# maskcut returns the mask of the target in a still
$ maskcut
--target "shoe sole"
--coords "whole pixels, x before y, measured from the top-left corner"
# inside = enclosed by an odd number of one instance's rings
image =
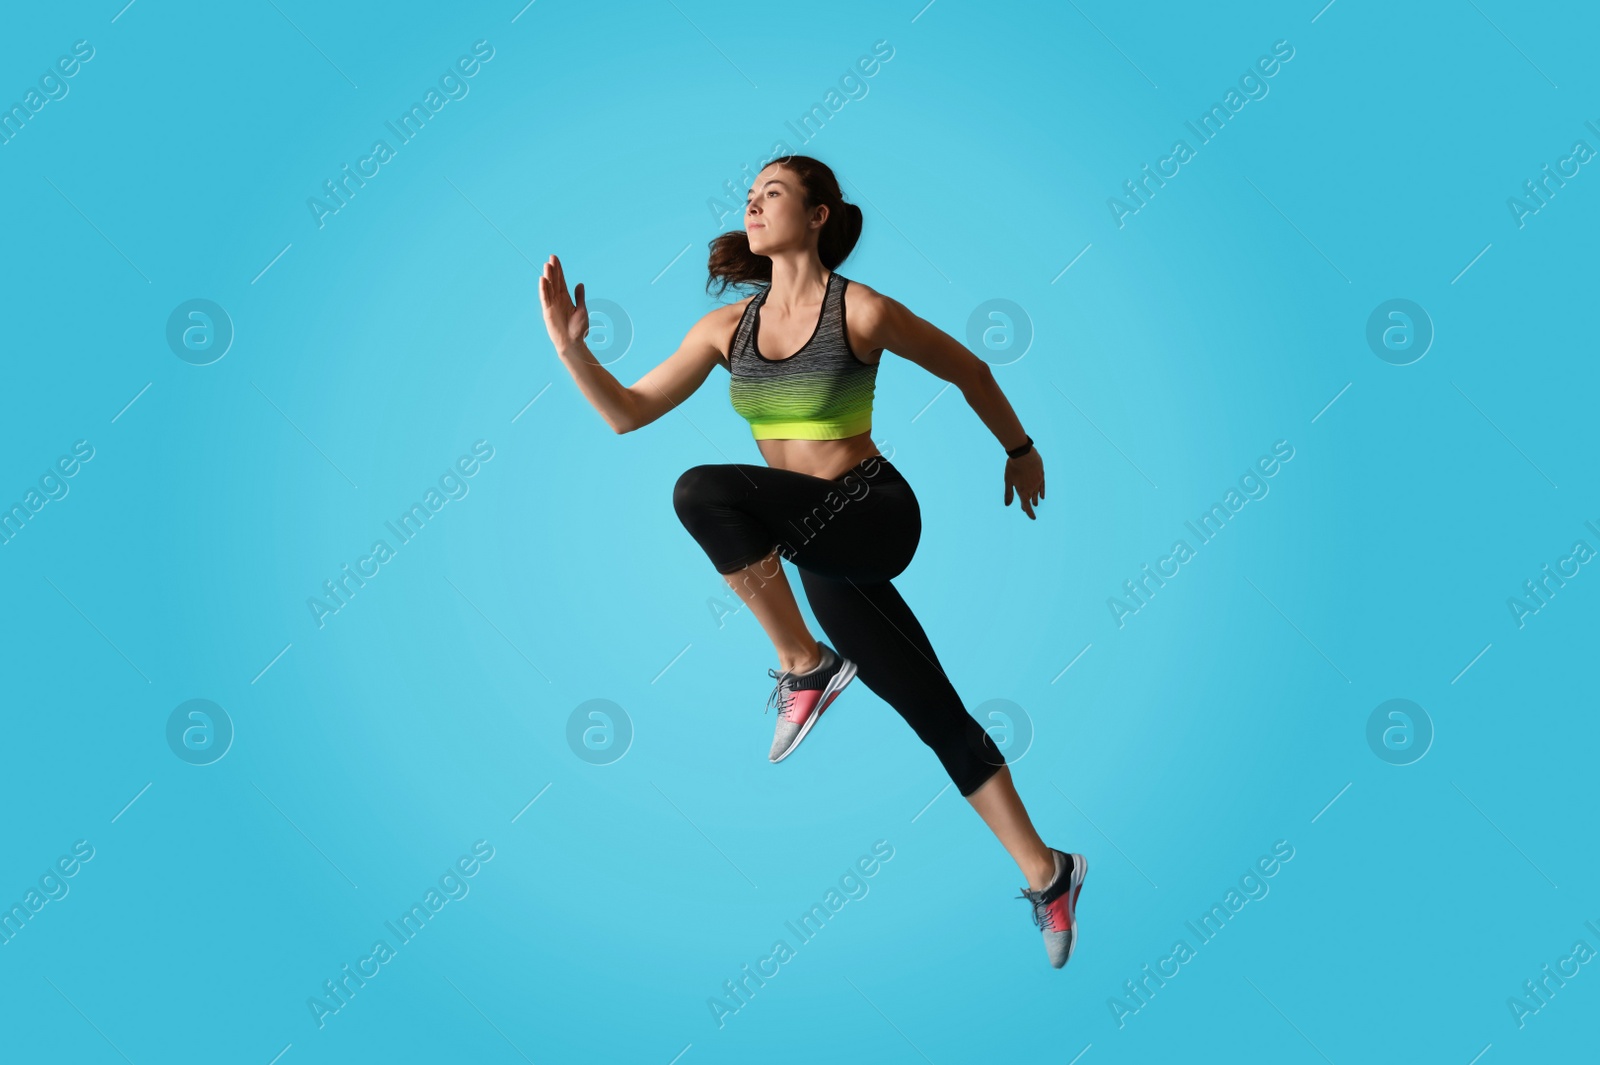
[[[1077,931],[1076,908],[1079,894],[1086,875],[1087,865],[1086,858],[1081,854],[1074,853],[1072,856],[1074,864],[1074,870],[1069,889],[1071,897],[1069,907],[1072,914],[1070,925],[1071,938],[1066,957],[1063,961],[1063,966],[1069,961],[1076,947],[1078,938]]]
[[[775,758],[769,757],[769,763],[774,764],[782,761],[795,750],[827,709],[857,673],[857,668],[854,662],[841,656],[841,667],[824,689],[816,708],[808,718],[787,748]]]

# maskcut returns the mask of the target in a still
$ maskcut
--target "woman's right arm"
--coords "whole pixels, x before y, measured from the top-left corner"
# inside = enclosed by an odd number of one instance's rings
[[[559,259],[552,255],[539,282],[545,322],[553,345],[581,392],[616,434],[625,433],[648,425],[688,398],[704,382],[721,357],[714,335],[721,309],[710,311],[693,325],[676,351],[629,387],[624,385],[596,360],[583,341],[589,326],[582,282],[576,286],[577,303],[570,298]]]

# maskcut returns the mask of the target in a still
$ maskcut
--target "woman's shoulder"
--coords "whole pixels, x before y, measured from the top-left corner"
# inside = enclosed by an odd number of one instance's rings
[[[860,320],[863,326],[880,321],[884,313],[895,301],[868,285],[852,277],[846,277],[847,283],[844,288],[844,296],[851,320]]]
[[[721,362],[726,368],[738,326],[750,304],[759,293],[754,293],[741,299],[715,307],[705,313],[695,325],[695,329],[701,332],[716,349]]]
[[[858,361],[874,367],[882,360],[885,347],[882,337],[884,313],[894,301],[871,286],[846,275],[844,288],[840,295],[840,316],[844,324],[845,343]]]

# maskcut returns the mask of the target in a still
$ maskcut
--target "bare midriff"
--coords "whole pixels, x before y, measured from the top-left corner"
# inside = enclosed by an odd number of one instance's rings
[[[868,457],[882,454],[873,442],[870,431],[850,437],[832,440],[784,439],[763,439],[755,442],[769,466],[827,479],[837,479]]]

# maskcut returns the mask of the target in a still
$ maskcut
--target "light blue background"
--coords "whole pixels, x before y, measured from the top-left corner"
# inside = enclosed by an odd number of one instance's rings
[[[95,55],[0,151],[7,219],[0,501],[10,506],[81,438],[95,455],[0,553],[5,619],[5,822],[0,901],[9,907],[81,838],[95,854],[0,952],[7,1057],[78,1062],[901,1062],[1186,1060],[1540,1062],[1595,1045],[1600,973],[1588,964],[1519,1028],[1506,1001],[1582,941],[1600,950],[1593,652],[1600,579],[1587,565],[1520,629],[1506,602],[1600,523],[1594,455],[1594,245],[1600,178],[1586,167],[1519,229],[1506,201],[1600,123],[1592,14],[1579,4],[1293,5],[703,4],[213,4],[116,1],[7,10],[0,36],[0,101],[19,100],[77,39]],[[1011,700],[1013,776],[1046,841],[1090,856],[1074,960],[1050,970],[1008,858],[898,715],[857,684],[794,760],[768,765],[771,648],[716,575],[669,505],[675,477],[694,463],[761,460],[718,375],[678,410],[633,436],[611,435],[557,361],[540,320],[536,265],[559,253],[572,281],[624,308],[634,340],[609,368],[631,384],[706,311],[705,244],[736,221],[708,205],[783,139],[835,167],[866,228],[841,272],[895,297],[965,343],[972,309],[1000,297],[1024,307],[1034,338],[1025,356],[984,350],[1049,471],[1038,522],[1002,505],[1002,450],[955,391],[893,356],[880,372],[874,435],[919,492],[926,532],[901,587],[970,708]],[[494,458],[321,629],[305,603],[481,439]],[[494,58],[323,227],[305,205],[479,39]],[[468,887],[319,1029],[307,1004],[480,839],[495,849]],[[1121,628],[1106,604],[1281,439],[1295,457]],[[174,707],[198,697],[224,707],[236,733],[224,758],[201,768],[178,759],[164,737]],[[223,359],[191,366],[166,346],[168,315],[194,297],[224,306],[237,333]],[[1420,303],[1437,333],[1419,362],[1392,366],[1366,345],[1368,315],[1393,297]],[[1368,717],[1393,697],[1419,703],[1435,733],[1420,761],[1391,766],[1367,745]],[[568,748],[568,716],[590,698],[618,703],[635,733],[620,760],[592,766]],[[810,944],[784,929],[880,839],[895,853]],[[1209,145],[1185,129],[1280,39],[1295,53]],[[1281,839],[1295,854],[1208,945],[1186,929]],[[881,39],[894,52],[807,144],[786,131]],[[1183,136],[1196,155],[1120,229],[1106,202]],[[706,1002],[782,937],[796,954],[720,1029]],[[1108,1003],[1182,937],[1197,955],[1120,1028]]]

